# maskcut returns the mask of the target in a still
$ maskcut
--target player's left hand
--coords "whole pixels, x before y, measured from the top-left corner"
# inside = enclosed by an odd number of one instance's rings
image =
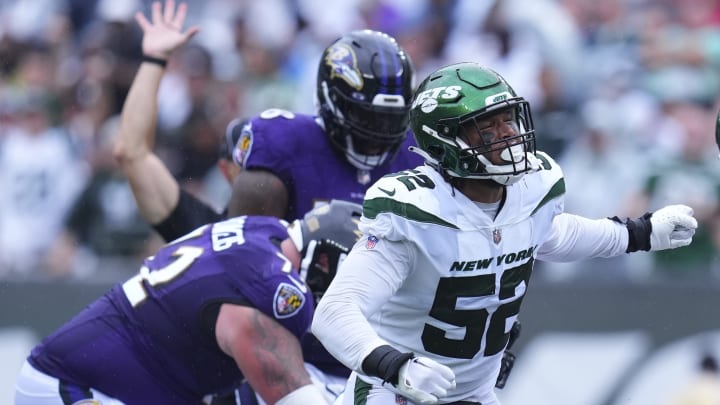
[[[696,229],[698,225],[697,221],[693,216],[693,209],[685,205],[670,205],[653,212],[650,218],[651,227],[650,242],[650,250],[654,251],[677,248],[689,245],[692,241]]]

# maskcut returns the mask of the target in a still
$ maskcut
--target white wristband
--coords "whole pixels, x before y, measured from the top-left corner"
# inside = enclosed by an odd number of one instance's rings
[[[276,405],[298,405],[319,404],[317,405],[327,404],[327,402],[318,388],[312,384],[308,384],[297,389],[291,392],[276,402]]]

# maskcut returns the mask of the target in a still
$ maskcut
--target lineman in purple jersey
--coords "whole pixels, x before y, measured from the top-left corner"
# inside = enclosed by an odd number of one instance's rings
[[[397,157],[369,170],[360,169],[348,163],[346,156],[333,147],[322,125],[322,121],[317,117],[276,109],[267,110],[250,120],[241,134],[235,155],[245,171],[266,171],[277,177],[283,183],[288,201],[286,211],[282,216],[288,219],[296,217],[308,211],[318,204],[334,199],[341,199],[361,203],[369,184],[386,174],[403,170],[420,163],[418,155],[407,153],[407,147],[415,144],[411,137],[404,138],[398,145]]]
[[[252,215],[270,215],[291,220],[301,216],[317,204],[335,198],[360,202],[370,184],[384,174],[420,165],[423,160],[406,150],[414,141],[408,134],[408,111],[412,90],[413,70],[409,58],[391,37],[375,31],[358,31],[343,36],[326,48],[319,63],[317,90],[319,116],[298,115],[271,109],[256,117],[248,127],[236,120],[227,127],[228,140],[241,138],[233,152],[237,166],[221,165],[228,181],[235,181],[244,191],[237,213]],[[187,8],[183,2],[175,9],[174,1],[167,1],[163,10],[158,2],[153,2],[151,22],[139,14],[135,16],[143,31],[143,53],[156,59],[142,63],[124,105],[115,152],[131,185],[139,208],[145,219],[169,241],[202,224],[201,218],[211,218],[216,214],[205,204],[181,189],[165,165],[151,150],[157,112],[157,91],[165,69],[155,61],[169,58],[176,49],[186,43],[200,29],[196,26],[182,31]],[[303,345],[309,362],[343,379],[350,372],[325,352],[314,339],[305,339]]]
[[[413,137],[409,136],[408,121],[409,104],[412,93],[413,69],[410,59],[392,37],[378,31],[358,30],[342,36],[326,48],[319,63],[316,96],[319,115],[313,116],[276,109],[266,110],[245,124],[234,154],[234,159],[242,168],[236,180],[246,186],[246,207],[249,213],[264,208],[271,214],[288,219],[295,218],[320,203],[334,199],[342,199],[360,203],[370,185],[384,175],[406,169],[422,163],[422,159],[407,149],[415,144]]]
[[[35,347],[23,366],[17,385],[15,405],[50,405],[73,404],[86,399],[96,399],[102,404],[200,404],[207,393],[231,390],[245,379],[265,402],[281,404],[321,404],[327,402],[304,369],[299,340],[308,330],[314,308],[312,293],[302,278],[315,278],[317,270],[333,274],[338,262],[356,236],[360,207],[356,204],[334,201],[291,224],[273,217],[243,216],[201,227],[168,245],[146,260],[137,275],[116,286]],[[298,273],[303,249],[306,253],[302,273]],[[319,250],[327,260],[320,261]]]
[[[414,164],[422,164],[422,159],[407,149],[415,142],[408,134],[408,114],[412,92],[413,69],[409,58],[392,37],[378,31],[362,30],[345,34],[327,47],[319,63],[317,85],[318,116],[312,116],[276,109],[267,110],[243,124],[233,157],[242,169],[235,180],[246,191],[242,196],[247,212],[264,212],[291,219],[331,199],[340,199],[361,202],[368,187],[383,175],[409,168]],[[327,390],[342,389],[342,382],[349,374],[349,370],[328,353],[311,334],[303,338],[303,352],[310,369]]]

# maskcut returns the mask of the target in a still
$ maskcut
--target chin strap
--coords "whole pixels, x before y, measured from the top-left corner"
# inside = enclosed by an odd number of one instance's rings
[[[525,174],[538,171],[542,169],[542,161],[532,153],[526,152],[524,161],[515,165],[518,166],[525,162],[530,168],[530,170],[516,174],[495,174],[491,171],[481,176],[470,176],[464,177],[442,167],[438,160],[430,156],[426,151],[414,146],[410,146],[408,150],[419,155],[424,159],[427,164],[442,173],[447,173],[448,176],[455,178],[465,178],[483,180],[492,180],[502,185],[512,185],[521,179]],[[512,169],[512,165],[506,165],[502,166],[494,165],[482,155],[478,155],[482,163],[486,165],[486,170],[495,170],[495,168],[504,168],[508,166]],[[503,172],[503,170],[497,169],[497,172]]]
[[[438,168],[440,167],[439,163],[436,159],[432,157],[426,152],[418,147],[414,146],[409,146],[408,149],[411,152],[420,155],[425,161],[425,162],[434,167]]]

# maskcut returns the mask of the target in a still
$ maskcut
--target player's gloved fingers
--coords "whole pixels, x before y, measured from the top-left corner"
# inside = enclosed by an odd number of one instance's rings
[[[689,206],[682,204],[678,204],[672,206],[676,211],[685,216],[687,216],[692,217],[694,214],[694,210]]]
[[[413,358],[408,362],[408,366],[406,374],[408,376],[405,380],[406,384],[414,389],[422,391],[437,397],[441,398],[447,395],[447,391],[455,387],[455,376],[453,371],[447,367],[427,358]]]
[[[692,237],[688,238],[682,239],[671,239],[670,244],[671,248],[675,248],[682,247],[690,245],[692,241]]]
[[[670,235],[670,239],[675,240],[691,239],[694,235],[695,233],[695,229],[681,228],[673,230]]]
[[[683,247],[689,245],[692,241],[695,231],[698,225],[696,219],[692,216],[694,212],[692,208],[688,206],[679,204],[666,206],[653,213],[650,218],[651,227],[650,242],[650,246],[652,251]]]
[[[673,231],[670,235],[670,242],[672,247],[674,248],[686,246],[690,244],[695,233],[695,229],[681,228]]]
[[[694,211],[690,206],[678,204],[680,205],[672,205],[664,207],[654,213],[651,218],[651,222],[656,223],[669,223],[673,225],[673,228],[684,228],[693,229],[697,228],[697,220],[693,217]]]
[[[448,390],[455,387],[455,376],[453,371],[447,367],[436,362],[428,358],[419,357],[410,359],[402,366],[399,372],[399,378],[397,387],[404,395],[418,403],[425,404],[434,404],[447,395]]]
[[[416,362],[430,369],[446,380],[451,381],[454,386],[455,383],[455,375],[453,371],[448,367],[427,358],[418,357]]]

